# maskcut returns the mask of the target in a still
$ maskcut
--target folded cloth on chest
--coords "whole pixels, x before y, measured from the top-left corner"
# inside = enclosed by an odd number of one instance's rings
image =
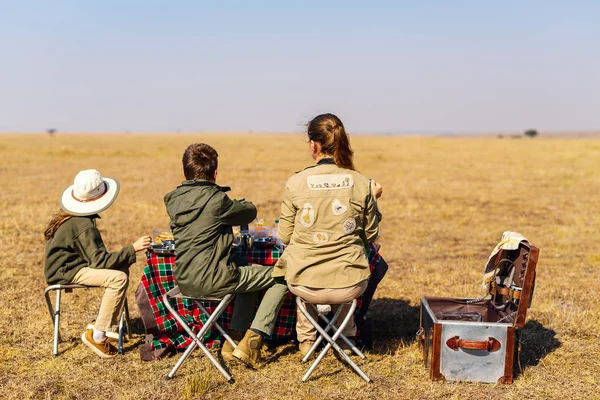
[[[496,245],[489,258],[485,266],[482,287],[488,291],[490,284],[496,273],[496,266],[497,268],[495,257],[502,250],[515,250],[519,248],[519,244],[524,241],[528,243],[528,240],[523,236],[517,232],[505,231],[502,236],[501,242]]]

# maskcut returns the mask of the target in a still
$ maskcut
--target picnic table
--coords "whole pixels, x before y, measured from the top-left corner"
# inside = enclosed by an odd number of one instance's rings
[[[163,295],[176,286],[173,270],[175,266],[175,256],[171,254],[159,254],[148,252],[146,263],[136,294],[136,301],[140,310],[146,333],[146,339],[144,344],[140,346],[140,355],[143,360],[152,360],[160,357],[174,350],[180,351],[184,350],[191,344],[192,340],[164,306],[162,299]],[[296,314],[295,297],[289,292],[283,303],[272,334],[268,341],[278,341],[292,338],[295,334]],[[236,248],[239,257],[243,260],[248,260],[248,264],[258,264],[268,266],[275,264],[283,252],[280,247],[262,248],[254,246],[247,248],[241,246]],[[206,316],[200,312],[195,302],[188,300],[177,299],[177,308],[179,313],[194,331],[198,331],[206,321]],[[211,329],[204,337],[204,342],[209,348],[220,347],[223,338],[216,329]],[[217,321],[225,330],[229,330],[235,299]],[[379,261],[380,257],[375,247],[371,245],[366,249],[371,269]],[[218,303],[206,300],[202,304],[212,314]]]

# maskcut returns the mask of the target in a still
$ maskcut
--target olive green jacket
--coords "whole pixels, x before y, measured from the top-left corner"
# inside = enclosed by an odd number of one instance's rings
[[[63,223],[56,231],[54,237],[46,242],[45,259],[45,277],[48,284],[69,284],[80,269],[85,267],[103,269],[126,269],[137,260],[133,245],[124,246],[119,252],[108,252],[103,242],[99,231],[96,226],[95,219],[100,218],[98,214],[90,216],[74,216]]]
[[[232,247],[233,237],[232,226],[247,224],[256,218],[257,210],[253,204],[244,200],[232,200],[224,193],[230,189],[205,180],[184,181],[181,186],[165,195],[164,201],[171,221],[171,228],[174,236],[176,253],[174,275],[181,292],[190,296],[220,296],[226,294],[236,286],[239,276]]]
[[[377,238],[379,222],[381,217],[371,190],[370,179],[355,171],[337,167],[331,158],[324,158],[316,165],[307,168],[293,176],[287,182],[281,209],[278,228],[278,236],[288,246],[272,272],[274,277],[285,276],[287,283],[315,288],[342,288],[352,286],[370,277],[369,263],[365,253],[365,246]]]

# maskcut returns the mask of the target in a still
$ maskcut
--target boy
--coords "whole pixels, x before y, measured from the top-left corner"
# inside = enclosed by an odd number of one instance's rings
[[[230,293],[236,293],[230,335],[239,346],[235,349],[226,341],[222,349],[223,358],[235,357],[248,366],[256,368],[261,360],[261,350],[263,338],[271,334],[282,303],[288,291],[284,278],[271,278],[273,266],[248,266],[237,260],[232,248],[233,237],[232,226],[247,224],[256,218],[257,210],[253,204],[244,200],[232,200],[224,193],[231,188],[218,186],[216,180],[219,154],[208,144],[191,144],[184,152],[182,161],[185,180],[182,185],[166,195],[164,200],[168,212],[175,241],[176,255],[174,274],[178,285],[182,293],[189,296],[211,296],[220,297]],[[268,288],[249,330],[258,291]]]

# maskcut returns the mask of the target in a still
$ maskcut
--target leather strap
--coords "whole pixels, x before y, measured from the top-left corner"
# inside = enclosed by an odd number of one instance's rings
[[[501,295],[510,297],[512,299],[519,299],[521,296],[521,291],[519,290],[510,289],[505,287],[501,287],[494,285],[492,285],[490,292],[491,295],[499,294]]]
[[[489,337],[487,341],[480,341],[462,340],[459,336],[455,336],[447,340],[446,345],[454,351],[458,351],[459,348],[473,350],[486,350],[489,352],[493,352],[499,350],[501,346],[500,342],[493,337]]]

